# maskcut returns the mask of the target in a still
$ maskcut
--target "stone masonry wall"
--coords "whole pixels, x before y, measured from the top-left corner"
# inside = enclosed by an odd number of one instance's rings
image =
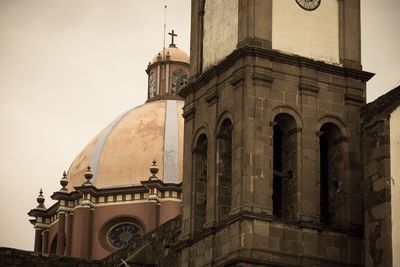
[[[9,248],[0,248],[0,266],[7,267],[17,267],[21,266],[38,267],[52,267],[56,266],[65,267],[99,267],[103,266],[100,261],[89,261],[82,259],[69,257],[65,257],[54,255],[45,255],[40,253],[32,252]]]
[[[144,235],[143,237],[127,247],[116,252],[101,260],[92,260],[92,261],[76,258],[61,256],[50,254],[50,255],[10,248],[0,248],[0,266],[5,267],[94,267],[100,267],[123,266],[121,259],[126,260],[130,266],[165,266],[172,267],[177,266],[177,255],[173,249],[173,245],[177,242],[178,232],[180,229],[180,215],[164,224],[155,230]],[[132,258],[133,262],[129,262],[127,258]]]
[[[400,86],[364,107],[362,114],[362,145],[364,168],[364,203],[365,245],[364,249],[365,259],[365,266],[383,267],[390,266],[394,266],[393,259],[392,237],[391,190],[391,178],[390,167],[391,163],[390,146],[390,115],[400,104]]]
[[[392,266],[391,259],[391,237],[390,190],[390,160],[389,121],[381,120],[368,127],[364,128],[363,135],[363,153],[365,165],[364,170],[364,183],[365,197],[364,201],[365,241],[365,262],[366,266]]]

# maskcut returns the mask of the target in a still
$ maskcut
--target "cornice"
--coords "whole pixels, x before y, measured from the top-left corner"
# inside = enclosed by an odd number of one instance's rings
[[[294,66],[308,68],[329,74],[336,75],[348,78],[352,78],[364,82],[366,82],[376,74],[360,70],[331,64],[296,55],[286,54],[276,50],[251,46],[244,46],[237,49],[217,65],[211,67],[204,72],[196,79],[191,82],[179,91],[177,94],[184,98],[189,94],[206,83],[214,77],[221,74],[234,65],[239,60],[246,57],[258,57],[267,59],[271,61]]]
[[[179,251],[198,242],[208,236],[217,234],[219,231],[236,222],[246,220],[259,220],[279,223],[291,227],[303,228],[312,229],[318,231],[334,232],[333,233],[348,235],[361,238],[363,234],[362,227],[344,228],[340,228],[334,227],[319,223],[312,222],[308,222],[289,220],[276,217],[272,215],[261,214],[250,212],[241,212],[230,216],[211,227],[206,228],[198,231],[194,233],[189,234],[188,238],[182,240],[175,245],[174,249]]]

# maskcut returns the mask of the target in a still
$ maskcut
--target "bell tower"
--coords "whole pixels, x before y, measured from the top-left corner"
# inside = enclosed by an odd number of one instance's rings
[[[181,266],[218,266],[223,265],[244,266],[363,266],[362,165],[360,151],[360,109],[365,103],[365,84],[374,74],[362,71],[360,51],[360,0],[192,0],[191,49],[191,71],[189,83],[177,93],[185,98],[184,163],[182,226],[179,249]]]

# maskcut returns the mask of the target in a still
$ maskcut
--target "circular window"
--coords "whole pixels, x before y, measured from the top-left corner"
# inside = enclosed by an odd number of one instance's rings
[[[130,244],[134,241],[138,239],[142,236],[142,229],[135,224],[130,222],[123,222],[125,223],[120,223],[116,225],[115,225],[109,229],[106,235],[108,244],[113,247],[119,249],[124,247]]]

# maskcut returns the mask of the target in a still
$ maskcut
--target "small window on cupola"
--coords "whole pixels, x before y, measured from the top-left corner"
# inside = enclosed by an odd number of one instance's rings
[[[174,96],[178,92],[180,88],[184,86],[188,81],[188,73],[181,69],[178,69],[174,71],[172,75],[172,85],[171,92]]]
[[[148,82],[149,92],[148,90],[149,98],[150,98],[154,97],[157,93],[157,78],[156,73],[152,72],[149,76],[149,84]]]

